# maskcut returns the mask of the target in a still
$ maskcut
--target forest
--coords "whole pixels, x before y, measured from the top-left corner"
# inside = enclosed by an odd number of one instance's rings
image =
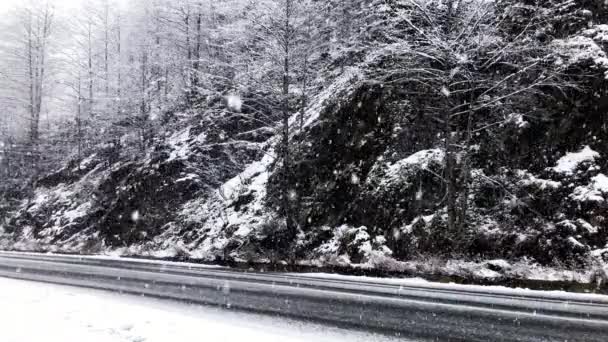
[[[0,249],[81,253],[108,253],[217,262],[258,263],[368,269],[390,272],[457,275],[477,279],[546,279],[596,281],[608,280],[608,4],[602,0],[99,0],[72,2],[26,0],[5,12],[0,28]]]

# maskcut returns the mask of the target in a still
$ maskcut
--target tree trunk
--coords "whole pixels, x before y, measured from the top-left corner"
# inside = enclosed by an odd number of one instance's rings
[[[202,18],[202,13],[199,7],[199,11],[197,15],[197,19],[196,24],[197,28],[196,45],[194,52],[193,71],[193,79],[192,84],[194,95],[198,93],[197,89],[199,85],[199,76],[200,62],[201,52]]]
[[[118,111],[120,115],[122,108],[122,101],[121,97],[122,95],[122,74],[121,69],[122,71],[121,64],[121,27],[120,14],[118,14],[117,19],[117,58],[118,62],[117,69],[117,89],[118,107]]]
[[[285,0],[285,21],[284,26],[285,33],[283,44],[284,51],[282,88],[282,123],[283,127],[282,132],[283,137],[282,141],[283,159],[283,179],[282,194],[286,227],[289,239],[296,237],[296,229],[292,215],[291,204],[291,158],[289,146],[289,102],[290,80],[289,76],[290,68],[290,52],[291,8],[292,4],[291,0]]]
[[[104,65],[105,87],[105,96],[108,97],[109,95],[109,5],[108,0],[105,0],[104,5]],[[106,99],[106,104],[108,103]]]
[[[469,157],[472,138],[472,113],[469,111],[467,121],[466,141],[464,147],[465,149],[461,164],[460,172],[462,176],[460,200],[459,209],[458,232],[462,235],[466,231],[468,208],[468,199],[470,191],[471,170],[470,163],[470,157]]]
[[[445,120],[445,165],[445,178],[447,185],[447,204],[448,226],[448,232],[455,233],[457,229],[457,197],[456,180],[455,178],[456,174],[455,170],[456,164],[453,148],[453,133],[451,127],[451,115],[449,111],[446,111]]]
[[[139,121],[140,127],[141,143],[141,147],[142,153],[145,149],[146,141],[146,127],[148,110],[147,95],[147,89],[148,85],[147,78],[147,73],[148,55],[144,47],[144,51],[142,52],[141,73],[141,104],[140,113],[141,117]]]
[[[192,52],[190,46],[190,10],[188,6],[184,19],[185,27],[186,45],[186,49],[187,65],[191,65],[189,64],[192,63]],[[193,85],[192,74],[191,69],[186,70],[187,94],[186,98],[189,104],[193,103],[192,102],[192,89]]]
[[[93,118],[94,94],[94,76],[93,67],[92,44],[92,24],[89,20],[88,27],[88,73],[89,89],[88,110],[89,118]]]
[[[308,59],[307,55],[304,59],[303,73],[302,90],[301,107],[299,121],[300,145],[304,142],[304,136],[303,132],[304,122],[304,116],[308,102],[307,94],[308,80]]]
[[[35,119],[36,115],[36,96],[35,92],[36,86],[36,80],[34,74],[34,57],[33,44],[34,46],[33,37],[32,17],[31,14],[28,18],[27,29],[28,38],[27,45],[28,70],[29,76],[29,101],[30,123],[30,133],[29,131],[30,144],[35,145],[38,138],[37,127],[37,123]]]
[[[82,158],[82,140],[83,136],[82,131],[82,103],[81,80],[80,71],[78,78],[77,97],[77,115],[76,119],[77,129],[76,135],[77,140],[78,160],[80,161]]]

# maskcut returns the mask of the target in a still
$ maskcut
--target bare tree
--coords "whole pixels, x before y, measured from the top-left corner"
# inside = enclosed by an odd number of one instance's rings
[[[311,10],[310,3],[306,1],[282,0],[273,0],[258,4],[258,12],[252,14],[252,41],[247,48],[250,53],[246,74],[252,75],[248,82],[254,81],[259,87],[255,90],[266,103],[266,107],[275,109],[279,114],[278,134],[280,138],[278,149],[281,163],[280,170],[281,177],[280,192],[281,212],[284,217],[288,238],[294,238],[297,233],[298,224],[294,210],[298,200],[293,177],[293,155],[292,136],[294,131],[291,124],[303,126],[303,107],[307,105],[306,90],[309,82],[310,50],[312,49],[311,28],[306,20],[306,11]],[[298,111],[292,102],[297,98],[295,91],[297,86],[301,87],[299,97],[302,108]],[[274,119],[270,115],[263,118],[270,121]],[[299,119],[292,122],[292,117]]]
[[[27,37],[27,45],[26,49],[28,77],[29,79],[29,97],[30,127],[29,134],[30,144],[35,148],[39,141],[39,129],[45,79],[47,49],[52,31],[53,17],[53,9],[49,3],[45,3],[40,9],[25,9],[24,12],[25,29]]]
[[[510,40],[499,38],[500,22],[493,13],[492,3],[449,1],[442,7],[435,7],[432,3],[409,0],[409,7],[396,9],[409,34],[395,33],[392,48],[398,51],[393,68],[388,68],[380,81],[392,86],[404,87],[421,101],[420,111],[436,120],[441,126],[445,157],[443,179],[446,186],[447,229],[456,237],[463,237],[466,226],[471,176],[471,150],[476,135],[511,119],[513,115],[527,115],[519,111],[517,100],[523,96],[542,95],[541,88],[562,88],[570,86],[560,79],[558,74],[542,63],[542,57],[549,55],[548,48],[541,46],[530,46],[527,39],[535,33],[526,28]]]

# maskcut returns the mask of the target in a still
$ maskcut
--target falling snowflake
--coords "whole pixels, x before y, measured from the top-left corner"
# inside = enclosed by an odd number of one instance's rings
[[[423,192],[421,187],[416,193],[416,200],[420,201],[422,198],[423,196]]]
[[[222,289],[222,293],[227,296],[228,295],[230,294],[231,290],[230,284],[227,280],[223,285],[221,289]]]
[[[228,108],[233,111],[237,112],[241,112],[242,108],[242,99],[237,95],[232,94],[234,95],[228,95],[226,98]]]
[[[400,240],[401,236],[401,232],[400,229],[394,228],[392,232],[393,238],[396,240]]]
[[[447,87],[443,86],[440,91],[445,97],[449,97],[451,94],[450,90]]]
[[[134,223],[135,222],[139,221],[140,217],[140,214],[138,210],[136,210],[131,213],[131,219]]]

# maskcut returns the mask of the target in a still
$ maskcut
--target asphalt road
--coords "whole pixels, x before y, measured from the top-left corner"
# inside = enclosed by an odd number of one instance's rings
[[[0,252],[0,276],[12,278],[77,286],[171,299],[207,305],[217,305],[229,308],[291,317],[424,340],[453,341],[608,341],[608,296],[595,296],[547,292],[470,288],[455,288],[440,284],[401,285],[378,281],[356,281],[270,273],[246,272],[188,264],[133,260],[123,260],[100,257],[81,257],[41,254]]]

